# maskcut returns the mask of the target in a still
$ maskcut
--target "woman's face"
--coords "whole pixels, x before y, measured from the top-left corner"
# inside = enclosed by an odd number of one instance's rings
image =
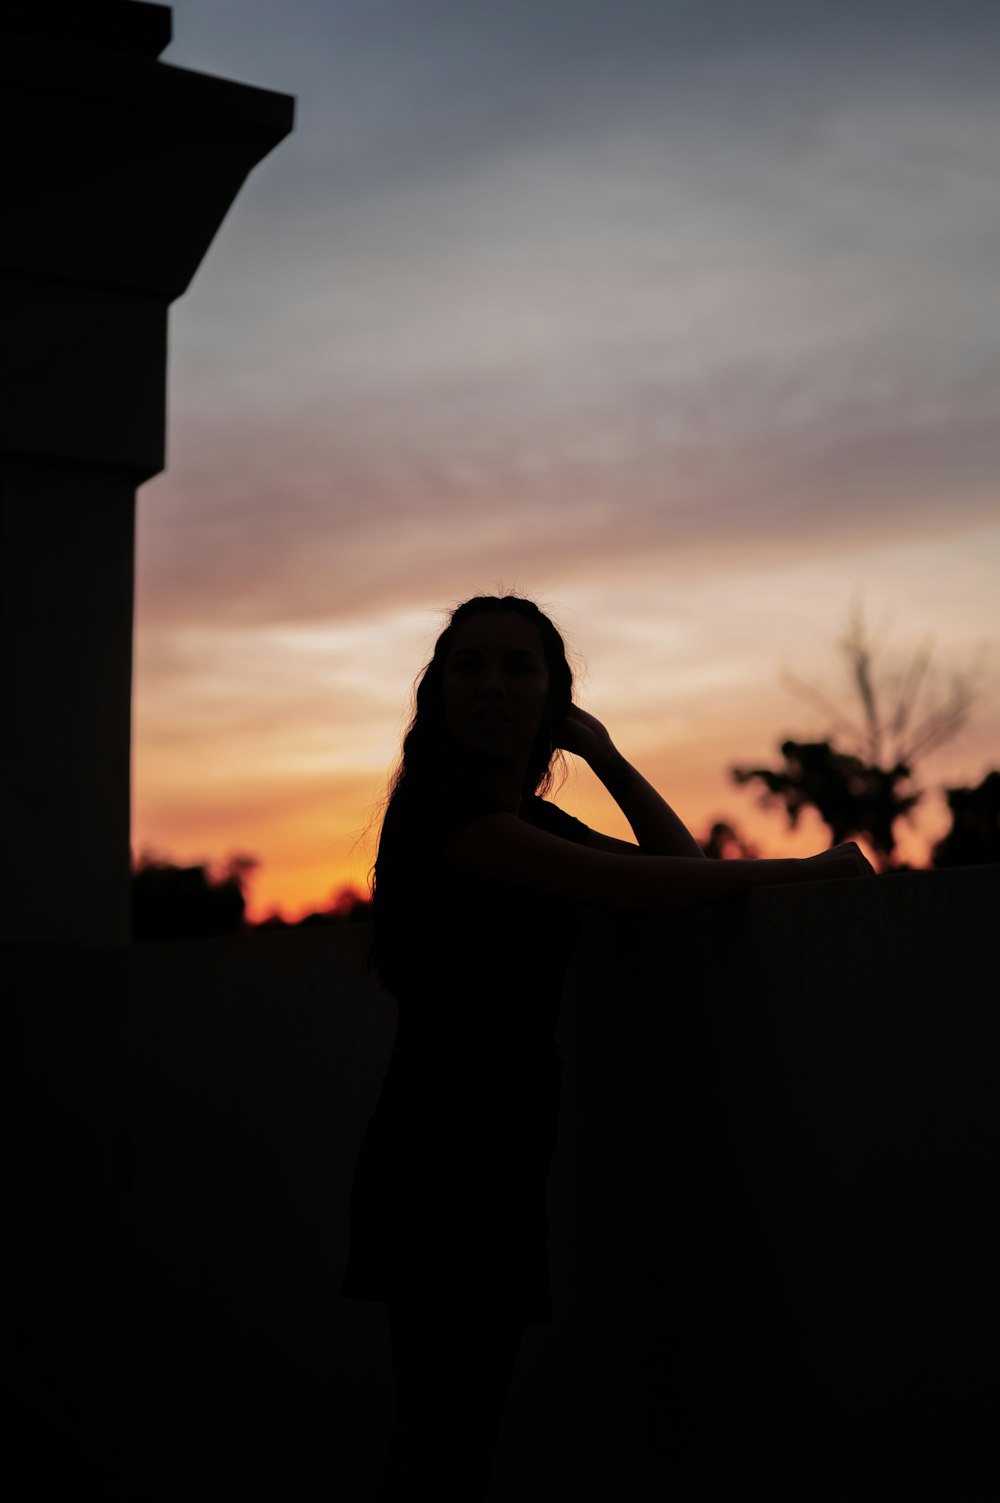
[[[513,613],[497,611],[478,614],[457,628],[444,663],[442,682],[446,723],[450,733],[461,745],[494,758],[511,761],[527,757],[549,706],[549,673],[540,635],[533,623]]]

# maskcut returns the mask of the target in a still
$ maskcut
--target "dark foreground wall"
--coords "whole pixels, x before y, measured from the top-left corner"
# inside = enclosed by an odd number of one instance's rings
[[[704,1498],[755,1490],[791,1500],[913,1497],[925,1482],[938,1497],[994,1496],[993,1413],[997,1039],[994,946],[1000,868],[985,868],[764,892],[685,916],[595,922],[579,955],[560,1025],[565,1077],[561,1137],[549,1185],[555,1325],[527,1329],[503,1436],[495,1498]],[[363,975],[364,929],[345,927],[98,953],[69,947],[5,952],[16,996],[5,1008],[9,1170],[7,1413],[33,1468],[26,1498],[50,1496],[66,1477],[99,1476],[104,1497],[128,1499],[369,1498],[393,1415],[382,1307],[338,1300],[353,1163],[392,1043],[394,1007]]]
[[[998,1248],[996,1227],[998,1040],[996,945],[1000,868],[902,874],[868,882],[770,890],[669,923],[627,923],[601,934],[583,960],[584,1152],[597,1205],[599,1373],[618,1375],[599,1398],[622,1445],[625,1497],[667,1497],[674,1476],[695,1473],[709,1496],[739,1496],[753,1472],[789,1499],[986,1498],[1000,1487],[995,1449]]]

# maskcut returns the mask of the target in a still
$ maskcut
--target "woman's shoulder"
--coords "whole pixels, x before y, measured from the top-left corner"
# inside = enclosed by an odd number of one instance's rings
[[[470,779],[452,778],[448,780],[422,780],[420,786],[402,784],[394,794],[384,817],[380,842],[380,857],[397,849],[443,847],[460,828],[478,818],[503,811],[504,806],[492,793]]]

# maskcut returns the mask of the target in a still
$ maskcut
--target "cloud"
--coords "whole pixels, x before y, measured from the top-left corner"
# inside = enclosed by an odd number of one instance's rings
[[[242,0],[237,25],[232,7],[208,7],[183,0],[175,6],[175,39],[169,59],[297,94],[300,104],[297,134],[282,150],[282,168],[266,173],[266,196],[284,205],[321,186],[346,208],[406,185],[422,186],[488,169],[494,158],[556,144],[584,144],[634,129],[654,129],[667,152],[692,135],[752,139],[782,155],[798,133],[832,107],[868,94],[924,96],[952,88],[990,93],[1000,22],[989,0],[956,0],[946,7],[914,0],[846,0],[834,7],[817,0],[699,0],[698,4],[642,0],[508,0],[500,6],[492,0],[361,0],[288,0],[278,19],[270,0]]]
[[[177,7],[177,36],[241,57],[301,92],[301,130],[252,180],[173,324],[170,471],[142,494],[138,609],[142,626],[336,621],[463,592],[467,578],[571,579],[592,568],[723,569],[896,535],[972,525],[991,501],[997,464],[998,333],[982,311],[995,293],[998,104],[985,60],[996,23],[982,7],[907,6],[905,28],[890,7],[430,4],[292,5],[297,22],[274,33],[269,11],[249,7],[237,38],[224,13]]]

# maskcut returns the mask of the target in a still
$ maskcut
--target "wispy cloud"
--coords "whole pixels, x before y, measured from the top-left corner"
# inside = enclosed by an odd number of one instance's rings
[[[177,812],[169,768],[209,754],[234,771],[233,820],[282,779],[363,778],[398,731],[397,700],[434,628],[433,607],[501,582],[572,603],[623,723],[681,739],[692,749],[714,723],[711,703],[730,701],[737,725],[772,725],[771,680],[794,614],[798,636],[836,614],[833,602],[873,575],[926,611],[941,597],[973,636],[995,623],[980,565],[1000,469],[1000,350],[995,249],[1000,223],[999,11],[984,4],[665,3],[511,0],[293,0],[281,10],[255,0],[234,9],[177,1],[173,59],[298,94],[298,131],[254,174],[172,322],[170,468],[140,498],[137,665],[140,809]],[[676,722],[649,714],[659,680],[685,708]],[[726,634],[726,612],[742,612],[761,628]],[[633,619],[641,642],[624,657],[620,634]]]

